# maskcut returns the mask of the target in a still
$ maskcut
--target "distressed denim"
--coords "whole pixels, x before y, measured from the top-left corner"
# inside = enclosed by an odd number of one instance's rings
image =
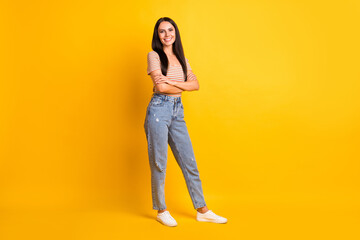
[[[152,97],[148,105],[144,125],[148,146],[148,153],[151,172],[151,182],[153,209],[158,210],[166,209],[164,188],[167,162],[167,152],[169,143],[171,149],[178,164],[182,171],[193,205],[195,209],[206,206],[204,198],[202,186],[192,145],[184,118],[184,108],[180,97],[167,96],[163,94],[153,93]]]

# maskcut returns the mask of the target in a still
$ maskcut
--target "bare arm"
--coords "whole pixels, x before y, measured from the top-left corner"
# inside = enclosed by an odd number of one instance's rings
[[[183,90],[175,86],[165,83],[166,82],[161,83],[157,83],[156,79],[164,77],[166,76],[162,75],[161,70],[156,70],[150,73],[150,75],[152,80],[155,85],[155,92],[175,94],[176,93],[181,93]]]
[[[174,81],[173,86],[177,87],[185,91],[195,91],[199,90],[199,83],[196,76],[192,71],[193,70],[189,70],[188,73],[187,77],[187,81],[185,82],[180,82]]]
[[[165,77],[159,76],[155,77],[155,83],[159,84],[163,83],[167,83],[168,85],[176,87],[184,91],[194,91],[199,90],[199,84],[196,75],[191,71],[193,70],[189,70],[187,75],[188,79],[186,82],[183,82],[170,80]]]

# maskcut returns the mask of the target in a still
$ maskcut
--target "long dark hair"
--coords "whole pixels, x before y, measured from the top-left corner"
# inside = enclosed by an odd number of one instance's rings
[[[166,17],[161,17],[156,23],[154,29],[153,37],[152,42],[152,49],[156,52],[157,52],[160,58],[162,74],[166,76],[167,75],[168,63],[168,59],[164,51],[163,50],[163,45],[160,40],[158,32],[158,28],[161,22],[166,21],[170,23],[174,26],[175,30],[175,41],[173,44],[173,51],[175,55],[179,61],[182,67],[184,73],[185,79],[186,82],[187,80],[187,66],[181,41],[180,34],[179,30],[175,22],[170,18]]]

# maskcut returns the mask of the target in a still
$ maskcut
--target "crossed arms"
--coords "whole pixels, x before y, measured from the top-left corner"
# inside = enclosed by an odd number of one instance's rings
[[[176,81],[168,79],[166,76],[162,75],[162,74],[161,70],[155,70],[150,73],[151,78],[153,81],[155,85],[155,92],[174,94],[176,93],[180,93],[183,91],[194,91],[199,90],[199,84],[197,79],[195,75],[192,71],[193,70],[188,70],[188,72],[187,76],[188,80],[185,82]]]

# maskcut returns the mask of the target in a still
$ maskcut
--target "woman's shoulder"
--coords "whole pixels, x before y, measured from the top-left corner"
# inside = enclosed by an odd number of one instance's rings
[[[148,52],[147,56],[150,57],[154,57],[159,58],[159,56],[157,52],[153,50],[153,51]]]

